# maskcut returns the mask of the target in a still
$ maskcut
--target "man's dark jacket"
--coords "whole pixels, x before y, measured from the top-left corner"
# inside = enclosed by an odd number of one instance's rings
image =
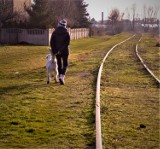
[[[66,28],[62,27],[57,27],[54,32],[53,32],[51,37],[50,44],[53,54],[61,53],[59,54],[63,55],[69,55],[69,48],[70,40],[70,36]]]

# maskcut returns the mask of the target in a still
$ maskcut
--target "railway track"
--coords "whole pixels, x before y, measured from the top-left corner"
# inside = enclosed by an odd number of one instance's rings
[[[108,109],[107,105],[102,105],[102,108],[100,105],[100,98],[101,94],[100,90],[102,90],[102,93],[106,96],[101,98],[107,98],[107,95],[108,96],[113,99],[115,95],[111,96],[107,94],[106,90],[110,87],[112,86],[113,90],[111,91],[114,92],[114,89],[119,90],[125,86],[126,84],[125,91],[127,87],[133,88],[129,86],[134,84],[134,87],[138,86],[142,86],[143,87],[146,85],[151,84],[149,83],[153,84],[154,80],[150,77],[152,76],[155,80],[159,82],[158,78],[153,75],[152,71],[145,65],[144,64],[143,60],[138,53],[138,44],[140,40],[141,39],[139,35],[134,35],[129,38],[113,46],[106,55],[102,61],[100,66],[98,75],[97,79],[96,98],[96,149],[100,149],[103,148],[103,143],[105,148],[106,147],[110,149],[113,144],[109,147],[109,143],[105,139],[109,137],[110,136],[105,137],[105,130],[109,131],[107,127],[101,126],[101,114],[100,109],[103,113],[102,118],[105,119],[104,113],[108,114]],[[151,76],[145,74],[144,69],[142,69],[142,64],[145,69],[150,73]],[[127,72],[128,66],[134,67],[130,70],[130,72]],[[131,75],[132,76],[121,78],[119,77],[123,75],[123,76],[127,75]],[[102,75],[102,71],[103,67],[105,67],[105,70]],[[118,55],[114,56],[116,51],[118,51]],[[125,98],[128,98],[126,94],[127,92],[126,90],[125,92]],[[107,64],[112,62],[114,64],[110,66],[111,65]],[[123,101],[122,105],[124,104],[125,106],[125,101]],[[116,60],[117,56],[120,60]],[[134,77],[131,73],[135,73]],[[140,60],[139,62],[137,58],[137,56]],[[127,60],[129,57],[128,64],[126,58]],[[113,78],[109,77],[113,75]],[[136,103],[134,107],[137,107]],[[103,127],[103,130],[101,130],[101,127]],[[122,144],[118,146],[122,147]],[[137,102],[138,99],[134,100]],[[128,111],[130,106],[128,106]],[[120,144],[121,140],[120,142],[116,144]],[[127,83],[123,83],[123,81],[125,82]],[[102,85],[102,89],[100,89],[101,87]],[[103,82],[101,80],[102,78]],[[129,78],[131,77],[132,79]],[[143,85],[140,84],[142,83]],[[117,140],[119,139],[114,139]]]

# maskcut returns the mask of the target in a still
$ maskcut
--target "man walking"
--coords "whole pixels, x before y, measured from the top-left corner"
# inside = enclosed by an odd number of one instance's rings
[[[65,82],[64,81],[65,76],[68,65],[69,48],[70,40],[70,36],[66,28],[67,24],[67,21],[63,19],[64,20],[59,21],[58,26],[52,34],[50,42],[51,50],[52,48],[52,53],[56,55],[58,65],[59,79],[60,82],[63,86]]]

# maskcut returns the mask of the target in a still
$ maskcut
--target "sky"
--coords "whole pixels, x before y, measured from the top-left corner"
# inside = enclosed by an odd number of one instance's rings
[[[120,12],[124,12],[125,13],[127,8],[131,8],[133,4],[136,4],[136,9],[138,13],[138,14],[142,16],[143,12],[143,9],[144,5],[149,6],[153,6],[153,7],[158,5],[159,7],[160,5],[160,0],[84,0],[84,3],[85,1],[87,5],[88,3],[87,11],[90,15],[91,20],[93,18],[94,18],[98,21],[102,19],[101,14],[104,13],[104,20],[108,19],[109,14],[112,9],[117,8]]]

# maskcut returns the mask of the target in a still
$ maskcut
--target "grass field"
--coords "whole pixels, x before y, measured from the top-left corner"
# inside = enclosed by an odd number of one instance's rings
[[[47,86],[46,81],[45,58],[48,53],[48,48],[45,46],[0,46],[0,111],[1,115],[0,120],[0,148],[29,148],[27,149],[37,148],[50,149],[48,148],[61,149],[84,149],[95,148],[95,95],[96,77],[99,65],[106,52],[115,44],[129,37],[129,34],[122,34],[114,36],[97,37],[72,41],[70,46],[71,50],[69,61],[69,66],[66,77],[66,85],[62,86],[53,82]]]
[[[136,56],[135,51],[135,46],[141,36],[136,36],[136,37],[125,43],[115,48],[104,64],[104,70],[102,75],[101,92],[101,109],[102,129],[103,147],[106,149],[158,149],[159,147],[159,88],[158,88],[155,80],[144,69],[140,62]],[[146,59],[145,59],[148,63],[152,64],[152,70],[158,70],[158,48],[159,47],[155,48],[153,37],[146,35],[144,35],[141,42],[141,48],[143,45],[143,50],[146,50],[145,55]],[[154,54],[151,55],[152,51]]]

